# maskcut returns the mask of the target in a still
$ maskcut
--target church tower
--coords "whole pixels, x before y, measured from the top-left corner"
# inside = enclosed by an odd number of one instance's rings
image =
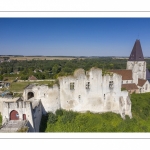
[[[134,83],[138,84],[136,83],[138,83],[138,78],[141,79],[146,79],[146,62],[144,60],[143,54],[140,42],[140,40],[136,40],[131,53],[128,61],[127,62],[127,68],[128,70],[132,70],[132,74]]]

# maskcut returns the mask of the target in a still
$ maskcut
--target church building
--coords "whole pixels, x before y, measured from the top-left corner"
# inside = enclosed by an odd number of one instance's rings
[[[144,61],[144,58],[140,42],[140,40],[136,40],[132,50],[129,58],[127,62],[127,66],[126,69],[116,70],[110,70],[113,72],[121,75],[122,77],[122,89],[125,89],[129,91],[127,92],[133,93],[133,92],[137,93],[141,93],[150,92],[150,86],[149,82],[150,78],[150,74],[147,68],[146,67],[146,61]]]

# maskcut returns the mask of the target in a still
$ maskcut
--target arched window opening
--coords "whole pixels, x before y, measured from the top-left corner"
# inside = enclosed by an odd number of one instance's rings
[[[34,96],[33,92],[29,92],[27,96],[27,99],[29,99],[33,97],[34,97]]]

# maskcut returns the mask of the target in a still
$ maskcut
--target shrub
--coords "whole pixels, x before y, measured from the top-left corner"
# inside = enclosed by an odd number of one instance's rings
[[[51,112],[49,112],[48,115],[48,123],[53,124],[57,121],[57,116]]]
[[[64,124],[68,122],[70,123],[76,118],[77,114],[76,112],[70,111],[65,111],[63,112],[62,121]]]
[[[127,89],[125,88],[121,88],[121,91],[125,91]]]
[[[28,131],[28,127],[23,127],[20,129],[16,131],[18,132],[27,132]]]
[[[58,109],[57,111],[56,109],[56,114],[57,118],[58,116],[62,116],[63,114],[63,110],[62,109]]]
[[[48,87],[53,87],[53,83],[48,83]]]
[[[56,111],[56,115],[53,114],[54,116],[57,120],[54,124],[50,124],[46,121],[45,128],[41,131],[52,132],[150,132],[150,126],[149,128],[150,120],[150,93],[146,93],[142,94],[131,94],[132,110],[132,119],[127,115],[124,117],[127,119],[123,120],[120,115],[121,114],[117,114],[110,112],[98,114],[99,113],[92,113],[88,111],[85,113],[79,113],[71,111],[59,110]],[[40,122],[43,123],[43,121]]]

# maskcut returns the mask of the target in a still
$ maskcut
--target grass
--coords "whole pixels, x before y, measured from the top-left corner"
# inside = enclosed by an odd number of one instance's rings
[[[60,115],[56,112],[55,119],[55,121],[49,121],[54,118],[49,118],[53,115],[49,115],[50,113],[47,114],[47,116],[43,116],[41,123],[40,131],[43,132],[150,132],[150,93],[145,93],[143,94],[133,94],[131,95],[132,107],[132,114],[133,118],[131,120],[127,115],[125,120],[123,120],[119,114],[111,113],[111,112],[100,114],[96,113],[96,114],[88,112],[86,113],[80,113],[62,110],[60,111],[64,112]]]
[[[9,90],[13,92],[23,92],[24,88],[30,84],[34,84],[33,83],[40,85],[47,84],[48,86],[52,86],[53,85],[53,81],[38,81],[30,82],[26,81],[28,82],[13,82],[10,86]]]
[[[2,79],[6,82],[12,82],[17,78],[15,77],[4,77],[4,79]],[[7,81],[5,81],[5,80],[6,80]]]
[[[25,60],[29,60],[27,61],[32,60],[46,60],[44,59],[49,60],[56,60],[54,59],[61,60],[69,60],[76,59],[76,57],[66,57],[68,56],[64,57],[48,57],[44,56],[40,57],[32,56],[34,57],[26,57],[28,56],[22,57],[11,57],[10,55],[10,60],[18,60],[18,61],[22,60],[20,61]]]
[[[31,83],[29,82],[13,82],[10,86],[9,90],[13,92],[23,92],[24,88]]]

